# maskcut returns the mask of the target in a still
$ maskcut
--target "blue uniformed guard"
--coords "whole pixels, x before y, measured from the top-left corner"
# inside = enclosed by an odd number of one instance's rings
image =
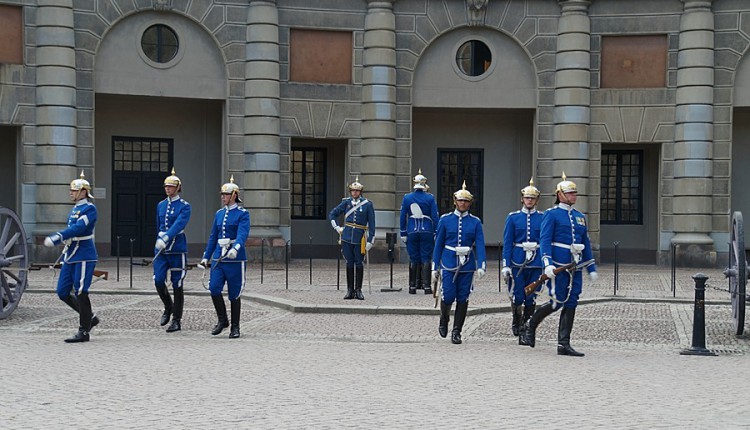
[[[540,237],[540,248],[545,275],[549,278],[547,284],[550,301],[537,309],[524,328],[518,344],[534,347],[536,329],[543,319],[558,309],[562,308],[559,324],[557,354],[580,357],[585,355],[570,347],[570,338],[579,296],[582,290],[582,269],[586,268],[592,281],[598,278],[588,235],[585,215],[573,208],[577,198],[576,184],[567,180],[563,171],[562,180],[556,185],[556,206],[546,211],[543,216]],[[574,269],[555,274],[556,267],[567,265],[576,262]]]
[[[66,229],[55,233],[45,238],[44,245],[49,247],[64,244],[61,259],[62,265],[56,291],[59,298],[73,309],[79,313],[79,330],[73,337],[64,340],[68,343],[86,342],[90,340],[90,330],[100,322],[93,312],[89,296],[89,290],[97,260],[97,255],[94,242],[94,231],[97,218],[97,211],[95,205],[88,200],[93,199],[90,182],[86,181],[83,170],[79,178],[74,180],[70,184],[70,199],[75,203],[69,215]]]
[[[183,282],[186,272],[187,240],[184,231],[189,221],[191,214],[191,208],[189,203],[181,198],[179,194],[182,190],[181,181],[176,175],[173,167],[170,177],[165,178],[163,186],[167,197],[157,205],[156,222],[158,234],[155,244],[155,256],[153,262],[155,288],[164,304],[164,310],[159,324],[163,326],[170,322],[170,316],[172,321],[165,332],[172,332],[181,330],[181,320],[183,312],[184,303]],[[174,294],[174,303],[173,303],[165,281],[169,272]]]
[[[430,279],[431,255],[434,248],[434,237],[439,218],[437,206],[434,196],[426,192],[426,183],[427,179],[420,170],[414,178],[414,191],[405,195],[402,202],[400,214],[400,237],[406,245],[410,260],[409,271],[409,294],[415,294],[418,288],[424,289],[425,294],[431,294]]]
[[[352,299],[365,300],[362,291],[362,287],[364,272],[363,262],[366,254],[372,248],[375,238],[375,215],[373,203],[362,196],[363,186],[357,177],[348,187],[351,196],[344,199],[334,208],[330,212],[328,218],[333,228],[339,235],[339,242],[342,247],[342,252],[346,260],[347,280],[347,292],[344,299]],[[344,227],[338,226],[337,219],[342,213],[344,217]]]
[[[209,290],[218,318],[218,322],[212,330],[211,335],[217,335],[229,326],[225,303],[222,295],[222,291],[226,282],[231,309],[231,321],[230,338],[240,338],[240,321],[241,301],[240,296],[245,285],[245,277],[247,260],[245,246],[250,230],[250,216],[247,210],[237,205],[242,202],[239,195],[239,188],[235,183],[232,175],[229,182],[224,184],[221,188],[221,202],[224,207],[216,212],[209,239],[200,264],[204,267],[210,267],[209,284]]]
[[[465,180],[462,188],[454,193],[454,202],[456,209],[452,212],[442,215],[438,223],[433,256],[432,271],[433,282],[436,286],[442,276],[441,313],[439,327],[439,333],[442,338],[447,336],[450,312],[453,302],[456,301],[455,316],[451,339],[454,344],[462,344],[461,333],[468,309],[468,300],[473,288],[474,273],[480,279],[486,274],[485,244],[481,219],[469,213],[474,196],[466,189]]]
[[[536,208],[540,191],[534,186],[532,177],[528,186],[521,190],[521,200],[523,207],[519,210],[508,214],[504,227],[501,276],[505,280],[511,301],[512,319],[512,332],[514,336],[519,336],[520,326],[531,317],[535,308],[535,294],[525,296],[524,287],[538,279],[542,272],[541,254],[539,252],[539,239],[542,215]]]

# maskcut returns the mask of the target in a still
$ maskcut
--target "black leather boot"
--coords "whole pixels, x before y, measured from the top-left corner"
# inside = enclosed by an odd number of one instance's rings
[[[92,316],[91,304],[87,293],[80,293],[77,300],[79,308],[79,330],[74,336],[65,340],[66,343],[73,343],[88,342],[90,339],[89,331],[91,326]]]
[[[522,310],[520,305],[511,304],[512,318],[512,332],[514,336],[519,336],[520,332],[520,327],[522,323]]]
[[[355,299],[360,300],[364,300],[364,296],[362,292],[362,288],[364,273],[364,267],[358,267],[356,271]]]
[[[563,355],[579,357],[583,357],[585,354],[577,351],[570,346],[570,337],[575,315],[575,308],[563,308],[561,312],[558,334],[557,355]]]
[[[172,300],[166,285],[157,285],[156,288],[158,294],[164,305],[164,311],[161,317],[160,322],[161,327],[165,325],[169,322],[172,313],[173,305]]]
[[[419,265],[415,263],[410,262],[409,267],[409,294],[416,294],[417,286],[418,286],[417,279],[417,274],[419,271]]]
[[[451,342],[454,344],[462,344],[461,333],[462,329],[466,316],[468,308],[468,302],[460,303],[456,302],[456,306],[454,322],[452,333]]]
[[[441,304],[440,310],[441,310],[439,326],[439,335],[443,338],[447,337],[448,330],[448,326],[450,319],[450,312],[452,304],[449,304],[441,300]]]
[[[241,299],[238,297],[236,300],[230,301],[231,313],[231,327],[230,331],[229,338],[240,338],[240,325],[239,323],[240,319],[241,303]]]
[[[524,324],[528,322],[528,321],[534,313],[536,306],[536,305],[532,303],[533,304],[527,305],[526,304],[523,310],[523,315],[522,324]]]
[[[173,332],[181,330],[181,320],[183,312],[184,304],[184,291],[182,287],[174,288],[174,303],[172,321],[170,325],[166,330],[166,332]]]
[[[547,303],[536,310],[529,320],[528,323],[524,324],[519,340],[519,345],[526,345],[533,348],[535,345],[535,334],[538,324],[554,311],[552,303]]]
[[[346,266],[347,293],[344,298],[346,300],[354,299],[355,295],[354,294],[354,267]]]
[[[229,327],[229,322],[227,316],[225,303],[222,295],[217,295],[215,296],[211,296],[218,318],[218,320],[211,332],[212,335],[217,335],[221,333],[223,329]]]
[[[431,262],[421,264],[421,287],[424,291],[425,294],[432,294],[431,285]]]
[[[75,296],[71,294],[64,299],[62,301],[72,308],[75,312],[80,314],[79,304]],[[100,320],[96,314],[93,314],[92,317],[90,327],[92,329],[99,324]]]

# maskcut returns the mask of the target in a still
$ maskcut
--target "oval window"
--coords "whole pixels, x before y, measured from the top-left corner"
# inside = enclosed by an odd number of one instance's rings
[[[468,76],[474,77],[482,75],[489,69],[492,61],[492,55],[490,49],[484,42],[477,40],[471,40],[462,44],[459,48],[456,54],[456,63],[461,71]]]
[[[166,63],[172,60],[177,54],[179,46],[179,42],[176,33],[168,26],[160,24],[149,26],[144,32],[141,39],[141,46],[144,53],[149,59],[157,63]]]

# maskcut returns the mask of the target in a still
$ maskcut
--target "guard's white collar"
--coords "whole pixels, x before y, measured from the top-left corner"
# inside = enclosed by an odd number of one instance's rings
[[[463,217],[470,215],[468,210],[464,212],[460,212],[458,209],[454,209],[454,211],[453,213],[460,218]]]
[[[226,206],[224,207],[228,210],[231,210],[236,208],[239,206],[235,203],[230,206]]]
[[[180,197],[181,196],[177,195],[173,197],[168,197],[168,200],[172,202],[176,201],[180,199]]]
[[[533,209],[529,210],[525,207],[522,207],[521,212],[528,214],[530,213],[534,213],[536,212],[536,208],[531,208]]]
[[[570,211],[574,208],[572,206],[566,203],[560,202],[557,206],[568,211]]]
[[[77,201],[76,201],[74,206],[81,206],[79,205],[87,204],[88,202],[87,198],[84,198]]]

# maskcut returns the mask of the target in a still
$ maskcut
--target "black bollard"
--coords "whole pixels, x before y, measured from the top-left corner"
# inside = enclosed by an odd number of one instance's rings
[[[262,238],[261,243],[261,266],[260,283],[263,284],[264,270],[264,250],[265,238]]]
[[[116,255],[117,259],[116,260],[117,264],[116,273],[117,273],[116,277],[116,281],[119,282],[120,274],[120,240],[121,236],[116,236]]]
[[[690,348],[680,352],[681,355],[689,355],[716,356],[717,354],[705,348],[705,284],[709,277],[702,273],[697,273],[692,277],[695,282],[695,290],[694,313],[693,323],[692,344]]]
[[[130,269],[129,270],[129,276],[130,280],[129,282],[131,290],[133,286],[133,263],[134,245],[135,238],[130,238],[130,252],[129,265]]]
[[[615,241],[614,243],[614,287],[613,285],[614,293],[612,293],[616,296],[619,285],[619,264],[618,253],[619,241]]]
[[[671,288],[673,293],[673,297],[676,297],[676,249],[677,245],[673,242],[671,245],[671,282]]]
[[[312,257],[313,253],[312,248],[312,241],[313,237],[309,235],[309,245],[310,245],[308,250],[309,254],[309,284],[312,285]]]
[[[285,244],[285,262],[286,282],[286,288],[288,291],[289,281],[289,254],[290,240],[287,240]]]

